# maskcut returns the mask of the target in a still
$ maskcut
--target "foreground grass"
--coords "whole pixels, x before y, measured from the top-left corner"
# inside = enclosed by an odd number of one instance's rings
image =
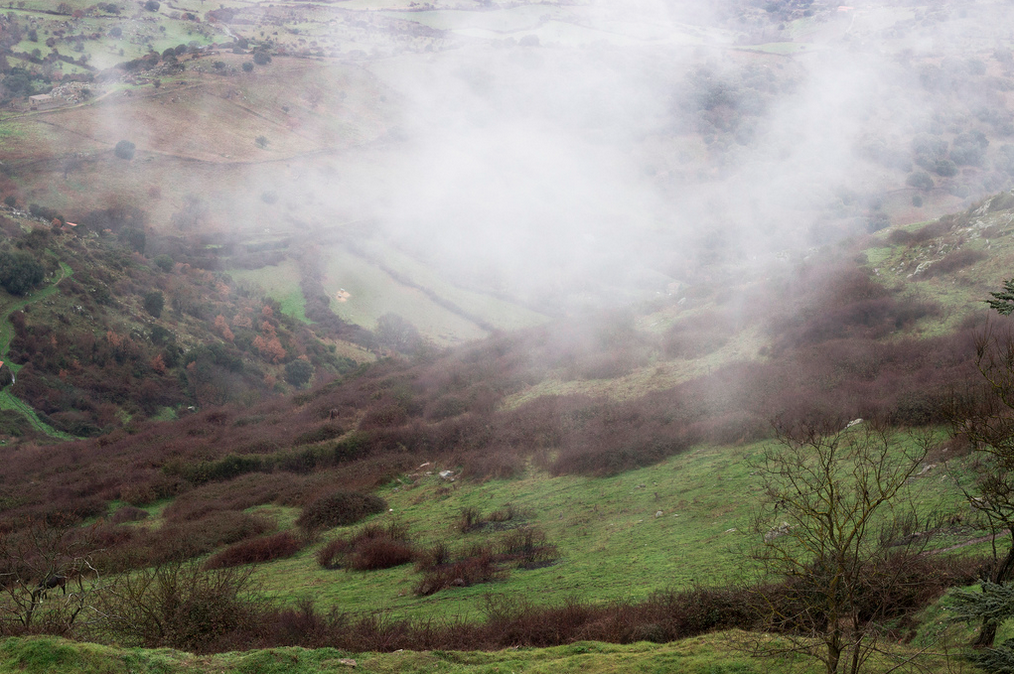
[[[0,642],[0,673],[49,674],[200,674],[276,674],[318,674],[338,672],[492,674],[497,673],[565,674],[571,672],[602,674],[678,672],[682,674],[780,674],[810,674],[820,671],[816,663],[797,656],[770,658],[752,657],[746,649],[758,636],[734,631],[707,635],[667,644],[640,643],[625,645],[584,642],[544,649],[511,649],[495,652],[438,651],[353,654],[333,649],[278,648],[200,656],[169,649],[128,649],[74,642],[52,637],[11,638]],[[904,658],[918,655],[921,671],[954,673],[973,670],[957,658],[900,648],[896,654]],[[892,664],[886,659],[868,662],[868,671],[886,671]]]

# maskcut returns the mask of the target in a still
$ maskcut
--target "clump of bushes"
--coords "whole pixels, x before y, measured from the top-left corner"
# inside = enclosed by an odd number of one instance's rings
[[[491,544],[474,544],[467,547],[455,558],[445,544],[438,544],[421,556],[416,569],[425,574],[415,589],[416,594],[427,596],[449,587],[465,587],[504,579],[508,576],[510,568],[523,569],[533,569],[553,564],[560,556],[555,545],[549,543],[544,531],[535,527],[522,527],[507,532]]]
[[[727,343],[730,335],[734,333],[734,327],[726,317],[714,312],[708,312],[679,322],[672,326],[663,338],[662,347],[665,354],[671,358],[692,359],[707,355],[719,349]]]
[[[208,570],[263,562],[290,557],[302,549],[305,542],[287,530],[273,535],[242,541],[232,545],[208,559],[204,566]]]
[[[517,506],[512,503],[508,503],[503,507],[485,516],[481,513],[480,509],[473,506],[465,507],[460,510],[456,528],[459,532],[464,533],[486,529],[504,529],[519,526],[520,521],[530,518],[532,514],[528,510]]]
[[[988,257],[986,253],[980,250],[974,250],[964,248],[951,252],[925,270],[927,276],[934,276],[951,274],[959,269],[970,266]]]
[[[134,156],[136,147],[135,144],[127,140],[120,140],[114,148],[114,153],[116,157],[127,160],[131,160]]]
[[[319,565],[327,569],[344,568],[361,571],[385,569],[409,563],[415,559],[416,553],[409,538],[406,526],[392,522],[389,526],[369,525],[355,535],[332,540],[319,550],[316,557]]]
[[[369,516],[387,510],[387,502],[375,495],[341,490],[337,490],[319,497],[304,507],[297,521],[297,525],[306,530],[313,531],[354,524]]]
[[[422,596],[428,596],[448,587],[465,587],[505,579],[509,573],[497,561],[492,549],[488,546],[476,545],[466,550],[460,558],[452,561],[447,558],[447,550],[445,546],[438,546],[430,552],[419,565],[419,570],[424,572],[424,576],[415,589],[415,593]]]

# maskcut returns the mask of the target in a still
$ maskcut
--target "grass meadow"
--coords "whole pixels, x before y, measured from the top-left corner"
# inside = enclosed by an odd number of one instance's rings
[[[288,605],[309,598],[321,611],[333,607],[352,612],[370,611],[392,618],[478,619],[487,594],[524,596],[539,604],[559,604],[575,599],[584,602],[642,602],[658,589],[749,583],[761,574],[747,556],[763,535],[754,530],[763,487],[753,468],[766,443],[754,443],[736,447],[701,446],[659,464],[611,477],[549,476],[534,470],[515,480],[492,480],[479,484],[441,479],[436,472],[453,466],[425,466],[376,492],[386,500],[390,511],[374,516],[364,524],[397,524],[406,527],[417,550],[444,543],[453,549],[494,540],[501,533],[493,529],[462,533],[457,525],[464,509],[475,509],[486,515],[510,504],[526,515],[518,524],[543,530],[561,554],[556,564],[529,570],[513,570],[505,581],[444,590],[426,597],[414,594],[421,577],[411,564],[378,571],[326,570],[313,559],[317,549],[334,537],[362,529],[362,524],[323,532],[319,541],[291,557],[256,566],[257,595]],[[971,513],[955,483],[965,469],[961,459],[954,460],[952,473],[945,466],[946,454],[935,454],[912,488],[912,500],[922,527],[965,517]],[[969,524],[939,532],[930,544],[931,548],[956,546],[980,534]],[[280,528],[291,527],[299,512],[295,507],[261,506],[249,511],[272,517]],[[985,553],[989,545],[982,544],[960,552]],[[158,517],[146,521],[157,526]]]

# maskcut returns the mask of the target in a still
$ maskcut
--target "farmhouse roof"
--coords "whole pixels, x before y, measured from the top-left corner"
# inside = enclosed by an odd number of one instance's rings
[[[50,94],[40,94],[36,95],[29,96],[29,101],[47,101],[53,98]]]

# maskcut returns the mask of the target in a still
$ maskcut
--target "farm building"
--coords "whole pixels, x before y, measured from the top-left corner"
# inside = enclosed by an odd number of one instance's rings
[[[57,107],[62,104],[63,100],[48,94],[39,94],[28,97],[28,107],[32,110],[43,110]]]

